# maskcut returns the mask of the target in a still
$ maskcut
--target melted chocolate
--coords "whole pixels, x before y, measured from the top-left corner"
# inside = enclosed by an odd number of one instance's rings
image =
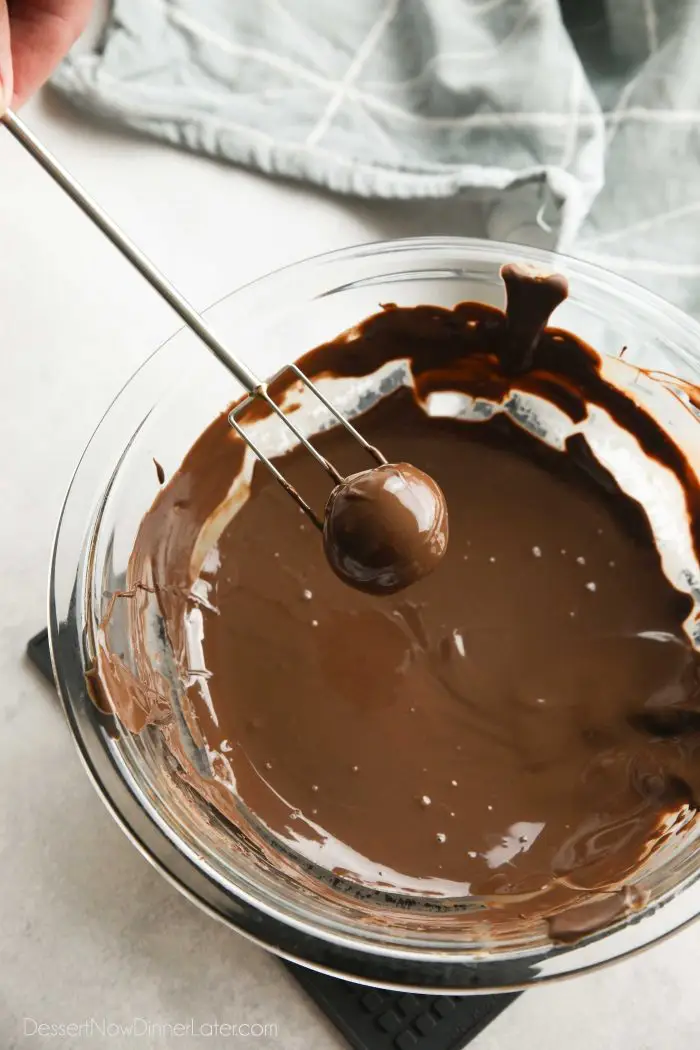
[[[579,423],[597,405],[636,439],[644,455],[667,468],[680,482],[696,551],[700,534],[698,482],[684,456],[649,413],[604,378],[596,353],[567,332],[531,324],[519,363],[509,358],[514,341],[512,281],[508,315],[482,304],[386,309],[351,332],[309,353],[302,363],[308,375],[364,376],[391,361],[409,359],[414,385],[393,391],[359,419],[362,434],[391,459],[410,462],[436,480],[450,508],[450,546],[438,567],[401,595],[379,597],[348,588],[329,570],[317,533],[264,469],[255,467],[248,497],[217,540],[216,556],[203,562],[195,554],[202,526],[224,505],[244,456],[223,415],[203,434],[144,519],[130,567],[130,583],[155,592],[186,687],[190,723],[213,757],[212,767],[222,783],[235,777],[236,798],[279,842],[352,882],[426,897],[475,898],[525,921],[548,917],[551,936],[571,940],[620,915],[639,899],[626,885],[684,806],[693,814],[700,798],[700,661],[683,627],[692,602],[665,577],[646,513],[599,463],[581,433],[555,449],[501,413],[462,420],[427,414],[423,406],[430,393],[456,391],[497,406],[512,396],[514,370],[519,391],[537,395]],[[115,711],[129,710],[132,728],[164,720],[163,704],[141,699],[141,715],[105,656],[98,667]],[[327,482],[302,448],[277,461],[287,478],[318,506],[327,501]],[[317,436],[318,449],[347,474],[361,469],[357,444],[341,427]],[[189,781],[233,820],[238,806],[228,789],[190,769]],[[187,666],[187,618],[196,610],[205,668]],[[270,390],[280,398],[287,387],[281,379]]]
[[[502,418],[472,427],[448,419],[427,419],[406,390],[368,411],[362,422],[364,435],[389,455],[410,457],[439,482],[451,509],[452,539],[442,566],[393,602],[353,593],[329,574],[317,536],[274,482],[257,470],[250,498],[222,536],[210,600],[217,612],[203,610],[204,652],[217,725],[203,703],[196,704],[200,725],[211,748],[228,740],[239,793],[251,810],[283,837],[296,810],[356,852],[355,877],[399,882],[388,870],[416,878],[468,883],[472,893],[539,893],[560,875],[586,886],[607,885],[630,875],[666,809],[693,798],[700,781],[694,750],[700,742],[695,716],[661,734],[657,720],[669,718],[658,698],[670,695],[681,711],[700,702],[699,663],[680,627],[687,605],[663,576],[644,514],[620,493],[603,490],[573,459],[548,448]],[[302,490],[320,499],[324,483],[301,451],[284,458],[285,474]],[[355,453],[341,431],[320,435],[317,445],[333,462]]]
[[[393,594],[413,584],[436,568],[447,550],[448,531],[447,510],[443,494],[432,478],[408,463],[389,463],[350,476],[333,490],[326,506],[324,521],[324,547],[329,564],[338,577],[353,586],[372,594]]]
[[[506,374],[522,373],[532,366],[535,350],[542,334],[555,308],[568,297],[568,281],[563,275],[555,273],[544,273],[528,265],[512,263],[502,266],[501,275],[506,289],[505,332],[498,350],[501,367]]]

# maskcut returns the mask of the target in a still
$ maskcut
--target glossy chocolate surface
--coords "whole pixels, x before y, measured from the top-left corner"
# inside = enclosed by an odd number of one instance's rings
[[[338,577],[351,585],[369,593],[390,595],[408,587],[434,570],[446,553],[448,537],[448,514],[444,496],[432,478],[409,463],[389,463],[351,475],[332,491],[325,509],[324,526],[324,547],[329,564]]]

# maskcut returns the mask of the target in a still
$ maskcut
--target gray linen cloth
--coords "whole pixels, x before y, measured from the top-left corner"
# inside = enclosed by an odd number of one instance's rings
[[[92,53],[70,55],[53,79],[57,88],[79,105],[171,143],[276,174],[308,180],[346,194],[405,199],[449,197],[471,189],[487,196],[490,235],[518,240],[527,224],[551,233],[551,243],[643,282],[700,314],[700,166],[700,0],[114,0],[101,45]]]

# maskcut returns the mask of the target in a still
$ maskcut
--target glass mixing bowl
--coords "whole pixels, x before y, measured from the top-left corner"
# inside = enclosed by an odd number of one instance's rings
[[[127,564],[139,524],[159,489],[154,458],[170,476],[201,431],[241,393],[236,382],[186,329],[163,345],[132,378],[108,411],[84,453],[69,490],[57,532],[51,568],[49,619],[55,674],[68,721],[85,764],[106,805],[141,852],[188,897],[217,918],[285,958],[346,978],[386,986],[458,993],[511,989],[585,971],[644,948],[694,919],[700,910],[700,846],[690,833],[678,847],[660,853],[641,883],[649,902],[638,911],[574,945],[554,945],[542,934],[521,932],[497,944],[472,938],[439,921],[412,923],[389,901],[377,902],[374,921],[359,921],[353,901],[313,896],[251,849],[231,848],[234,834],[204,802],[178,796],[168,769],[168,758],[154,731],[134,735],[96,707],[85,684],[99,627],[111,596],[124,588]],[[455,238],[409,240],[374,244],[333,253],[286,268],[232,294],[206,313],[211,325],[259,374],[267,375],[377,310],[380,303],[453,305],[466,299],[501,305],[504,297],[498,269],[504,261],[529,260],[567,273],[572,293],[556,314],[557,324],[574,332],[612,360],[624,353],[624,360],[656,372],[648,381],[648,397],[670,389],[662,372],[700,384],[700,325],[649,292],[591,265],[530,248]],[[684,431],[698,447],[700,418],[682,387],[671,384],[682,410]],[[127,657],[131,643],[127,622],[116,619],[111,640]]]

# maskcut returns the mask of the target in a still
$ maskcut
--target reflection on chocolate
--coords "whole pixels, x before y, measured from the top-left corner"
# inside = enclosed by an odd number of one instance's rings
[[[598,461],[582,430],[596,407],[610,421],[616,442],[629,438],[640,461],[677,487],[682,525],[697,556],[700,534],[700,488],[686,457],[647,410],[607,379],[598,354],[564,330],[543,328],[531,348],[531,367],[515,379],[501,361],[512,346],[513,326],[500,309],[464,302],[451,310],[433,306],[388,309],[307,355],[301,363],[308,375],[366,376],[390,362],[410,361],[412,385],[395,388],[357,421],[364,436],[390,459],[410,462],[435,479],[450,509],[450,543],[441,565],[403,594],[378,596],[347,587],[330,571],[318,536],[266,470],[256,465],[244,505],[231,517],[231,485],[244,463],[244,448],[221,415],[198,440],[143,520],[129,568],[136,624],[141,620],[136,603],[156,599],[184,685],[188,723],[207,747],[215,779],[204,778],[178,750],[188,783],[240,826],[239,799],[269,839],[273,865],[283,847],[356,885],[448,903],[456,923],[471,921],[463,906],[480,900],[479,927],[533,923],[556,938],[573,939],[616,919],[640,899],[633,886],[641,861],[667,837],[673,821],[693,821],[700,790],[700,658],[683,626],[693,604],[664,574],[647,512]],[[177,748],[177,724],[165,721],[161,681],[145,681],[137,704],[133,676],[118,673],[118,655],[104,652],[98,664],[104,691],[130,726],[159,725],[171,749]],[[517,396],[546,401],[571,437],[551,446],[502,409]],[[327,481],[299,447],[276,462],[315,507],[327,500]],[[348,476],[359,469],[357,444],[341,427],[317,435],[318,449]],[[425,411],[431,393],[458,393],[460,418]],[[204,524],[217,539],[201,543]],[[317,891],[341,896],[337,883]]]
[[[626,887],[601,896],[597,899],[575,906],[551,917],[548,921],[549,935],[553,941],[563,944],[574,944],[589,934],[597,932],[632,912],[640,909],[646,902],[645,895],[635,891],[633,887]]]
[[[411,585],[434,570],[447,550],[448,529],[447,510],[443,494],[431,477],[407,463],[384,465],[353,474],[333,490],[326,506],[324,522],[324,547],[329,564],[338,577],[352,586],[372,594],[392,594]]]

